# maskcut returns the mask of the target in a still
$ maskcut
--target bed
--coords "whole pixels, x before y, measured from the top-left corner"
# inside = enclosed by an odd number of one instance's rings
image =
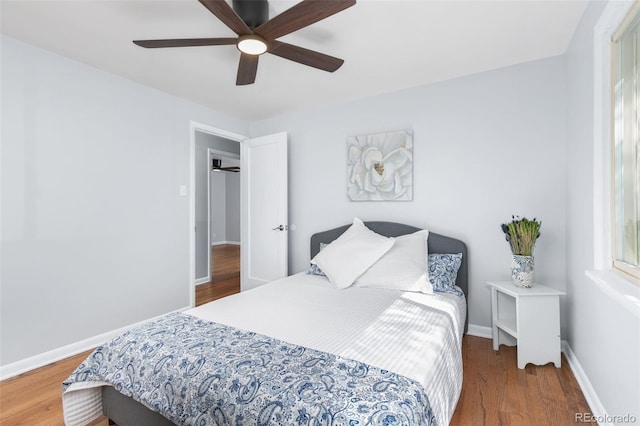
[[[436,291],[432,294],[355,286],[340,291],[329,284],[328,277],[305,272],[177,314],[172,314],[142,327],[141,335],[127,333],[95,351],[63,384],[63,405],[66,425],[85,425],[103,414],[118,425],[227,424],[247,425],[262,424],[448,424],[455,409],[462,383],[461,341],[467,326],[468,262],[466,245],[459,240],[429,231],[427,243],[429,255],[460,254],[460,260],[454,284],[465,296]],[[366,228],[384,237],[409,236],[422,230],[412,226],[389,222],[365,222]],[[311,238],[311,258],[315,259],[322,248],[346,234],[353,224],[314,234]],[[165,335],[180,336],[182,346],[163,356],[160,347],[171,347]],[[150,376],[152,372],[163,379],[154,385],[141,378]],[[244,405],[249,400],[261,407],[252,415]],[[103,360],[114,359],[117,367],[105,367]],[[135,389],[148,395],[144,401],[133,393]],[[188,410],[201,414],[184,421]],[[108,381],[98,374],[112,368]],[[172,407],[173,398],[183,401]],[[153,363],[145,366],[142,359],[148,359]],[[139,354],[131,355],[136,344]],[[220,352],[211,356],[212,347]],[[173,363],[177,371],[167,370]],[[204,373],[204,365],[213,369]]]

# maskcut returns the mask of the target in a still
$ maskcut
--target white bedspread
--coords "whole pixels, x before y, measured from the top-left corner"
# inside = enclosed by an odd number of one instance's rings
[[[423,385],[439,425],[443,426],[448,424],[455,409],[462,385],[461,343],[466,311],[465,299],[451,294],[438,293],[430,295],[372,288],[350,288],[336,291],[325,278],[301,273],[245,292],[224,298],[190,310],[185,313],[207,320],[259,333],[292,343],[350,358],[409,377]],[[102,410],[100,387],[108,384],[100,382],[75,383],[63,393],[64,416],[66,425],[85,425],[100,416]]]
[[[350,358],[401,374],[417,381],[424,386],[439,425],[448,424],[455,409],[462,385],[461,341],[466,312],[465,299],[451,294],[439,293],[431,295],[370,288],[350,288],[343,290],[335,290],[324,277],[302,273],[186,311],[190,315],[242,329],[253,331],[292,343]]]

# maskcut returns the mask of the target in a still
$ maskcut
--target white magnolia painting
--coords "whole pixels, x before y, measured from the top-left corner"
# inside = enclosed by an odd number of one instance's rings
[[[413,139],[411,131],[399,131],[395,132],[356,136],[347,138],[348,152],[348,195],[351,201],[413,200],[412,163],[412,149]]]

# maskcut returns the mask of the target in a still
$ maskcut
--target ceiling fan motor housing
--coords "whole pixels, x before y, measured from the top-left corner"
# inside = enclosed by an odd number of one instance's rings
[[[268,0],[233,0],[232,5],[234,10],[238,15],[252,30],[269,20],[268,7]]]

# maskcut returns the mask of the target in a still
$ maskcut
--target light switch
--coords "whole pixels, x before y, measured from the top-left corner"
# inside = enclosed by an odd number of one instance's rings
[[[179,190],[179,195],[182,196],[187,196],[187,186],[185,185],[180,185]]]

